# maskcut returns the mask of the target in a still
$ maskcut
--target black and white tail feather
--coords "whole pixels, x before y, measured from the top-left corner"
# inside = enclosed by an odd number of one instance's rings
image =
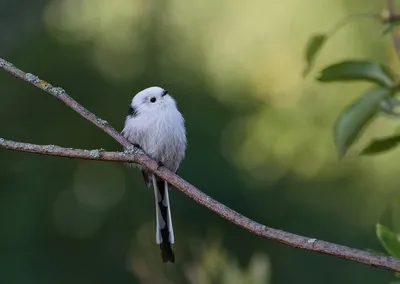
[[[186,133],[184,125],[184,120],[177,108],[174,99],[168,95],[168,91],[158,87],[151,87],[138,93],[132,100],[122,133],[131,143],[139,147],[155,160],[172,171],[177,172],[180,164],[184,157],[186,148]],[[144,169],[142,169],[143,176],[147,186],[152,187],[154,191],[156,212],[156,242],[160,245],[162,261],[166,262],[175,262],[174,249],[173,251],[174,238],[169,197],[169,185],[165,181]]]
[[[154,192],[156,213],[156,243],[160,245],[162,261],[166,262],[168,261],[175,262],[175,257],[173,249],[174,239],[174,234],[171,215],[169,196],[169,190],[168,183],[152,174],[142,169],[142,173],[147,186],[150,188],[153,188]]]

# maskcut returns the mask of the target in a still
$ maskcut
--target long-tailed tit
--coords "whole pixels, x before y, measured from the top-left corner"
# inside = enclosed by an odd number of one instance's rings
[[[175,100],[168,93],[168,91],[158,87],[150,87],[136,94],[132,100],[122,133],[131,143],[140,148],[145,152],[153,159],[173,172],[177,172],[181,162],[185,156],[186,144],[186,132],[184,124],[184,119],[177,108]],[[161,256],[163,261],[175,262],[175,258],[173,249],[174,239],[168,190],[168,183],[156,176],[152,173],[140,167],[147,186],[154,188],[156,211],[156,242],[160,245],[161,251]]]

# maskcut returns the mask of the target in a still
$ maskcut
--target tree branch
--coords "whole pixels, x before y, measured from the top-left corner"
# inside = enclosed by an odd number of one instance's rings
[[[117,131],[109,125],[107,121],[101,119],[83,107],[66,93],[65,90],[59,87],[54,87],[49,83],[43,80],[41,80],[36,76],[30,73],[26,73],[19,69],[14,66],[10,63],[1,58],[0,59],[0,68],[2,68],[8,72],[21,79],[43,90],[57,98],[63,102],[82,116],[97,126],[112,137],[120,144],[126,148],[133,148],[132,144],[128,141]]]
[[[157,162],[151,159],[139,149],[135,148],[121,135],[105,121],[99,118],[80,105],[68,95],[63,89],[51,86],[50,84],[29,73],[25,73],[0,57],[0,67],[8,72],[49,93],[62,101],[88,120],[100,128],[116,140],[116,141],[129,150],[125,152],[107,152],[102,149],[96,150],[88,150],[65,148],[53,145],[38,145],[11,141],[0,138],[0,148],[46,155],[94,160],[122,162],[134,162],[148,169],[166,181],[195,201],[233,223],[260,237],[277,241],[290,246],[330,255],[356,262],[368,265],[400,272],[400,260],[387,256],[378,255],[368,252],[324,241],[306,237],[271,228],[258,223],[242,215],[210,197],[192,185],[164,167],[158,167]]]

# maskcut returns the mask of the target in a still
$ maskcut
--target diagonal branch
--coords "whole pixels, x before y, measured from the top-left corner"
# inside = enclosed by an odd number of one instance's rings
[[[130,143],[112,127],[105,121],[99,118],[84,108],[69,96],[65,91],[60,88],[55,87],[33,75],[22,71],[6,61],[0,58],[0,67],[13,75],[26,81],[58,98],[88,120],[100,128],[112,137],[124,147],[130,150],[126,152],[107,152],[102,149],[98,150],[88,150],[65,148],[53,145],[38,145],[11,141],[0,138],[0,148],[18,151],[47,155],[94,160],[122,162],[133,162],[139,164],[153,172],[158,176],[165,180],[195,201],[216,213],[220,216],[260,237],[277,241],[290,246],[330,255],[356,262],[368,265],[400,272],[400,260],[387,256],[378,255],[368,252],[324,241],[306,237],[275,229],[266,226],[258,223],[244,216],[215,200],[175,174],[164,167],[159,168],[157,162],[151,159],[140,150],[132,147]]]
[[[21,79],[43,90],[57,98],[89,121],[91,122],[108,134],[113,138],[120,144],[126,148],[133,148],[132,144],[127,140],[117,131],[112,127],[108,123],[108,122],[99,118],[91,112],[82,106],[67,94],[65,90],[59,87],[54,87],[49,83],[43,80],[41,80],[36,76],[30,73],[26,73],[14,66],[10,63],[1,58],[0,59],[0,68],[2,68],[8,72]]]

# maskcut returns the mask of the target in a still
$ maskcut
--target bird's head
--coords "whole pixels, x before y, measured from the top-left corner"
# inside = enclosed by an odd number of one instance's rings
[[[134,96],[131,103],[129,110],[129,115],[135,116],[141,113],[159,112],[169,108],[176,108],[176,103],[174,99],[169,95],[167,90],[159,87],[150,87],[141,91]]]

